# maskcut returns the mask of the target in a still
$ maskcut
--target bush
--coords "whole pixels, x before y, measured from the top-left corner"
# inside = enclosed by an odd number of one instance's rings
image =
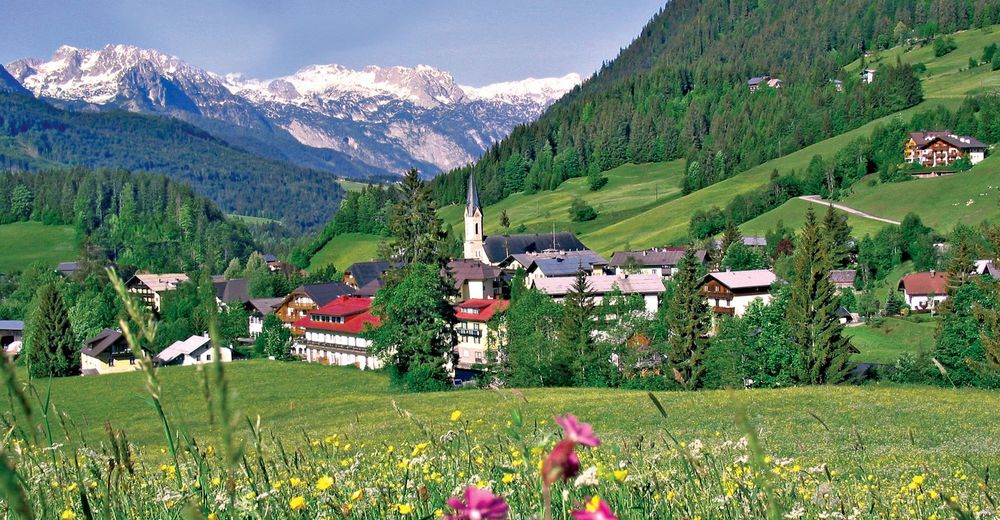
[[[608,183],[608,178],[598,171],[588,175],[588,179],[589,187],[590,191],[597,191],[604,187]]]
[[[942,36],[934,40],[933,47],[934,53],[936,57],[941,57],[948,54],[956,49],[957,45],[955,43],[954,38]]]
[[[574,199],[569,209],[569,215],[572,222],[582,222],[594,220],[598,215],[596,210],[582,199],[578,197],[579,198]]]

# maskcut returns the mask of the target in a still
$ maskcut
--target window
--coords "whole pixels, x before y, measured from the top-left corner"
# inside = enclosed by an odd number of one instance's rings
[[[205,361],[211,361],[212,359],[212,354],[210,353],[206,353],[205,357]]]

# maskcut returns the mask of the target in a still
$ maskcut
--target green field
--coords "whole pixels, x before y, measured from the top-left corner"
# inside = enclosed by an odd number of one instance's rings
[[[745,235],[763,236],[769,231],[775,229],[780,220],[787,229],[800,230],[804,224],[806,212],[811,208],[820,219],[828,209],[824,206],[796,198],[788,201],[779,207],[741,225],[740,230]],[[884,226],[889,224],[844,212],[836,209],[837,213],[847,215],[848,224],[852,227],[852,236],[862,237],[866,234],[874,235]]]
[[[858,362],[893,364],[903,352],[913,353],[931,350],[934,345],[934,334],[937,323],[924,315],[905,318],[885,318],[881,324],[877,326],[864,325],[845,328],[845,334],[852,338],[852,342],[861,352],[853,356],[852,360]]]
[[[338,179],[337,182],[345,191],[350,192],[357,192],[362,190],[370,184],[362,182],[344,179]]]
[[[378,256],[378,246],[384,237],[361,233],[350,233],[337,236],[330,240],[312,259],[308,269],[314,269],[328,265],[332,263],[341,272],[355,262],[372,260]]]
[[[514,393],[510,391],[468,390],[427,394],[396,394],[388,392],[384,374],[298,362],[243,361],[226,366],[240,413],[260,420],[265,430],[280,432],[290,442],[305,433],[315,438],[336,433],[369,445],[422,439],[420,424],[436,429],[447,428],[451,411],[462,410],[464,419],[500,425],[518,408],[528,422],[570,412],[593,423],[606,440],[660,436],[665,427],[680,439],[711,438],[718,432],[728,439],[743,435],[734,420],[740,408],[747,407],[749,418],[761,431],[769,451],[777,456],[794,456],[813,461],[834,461],[848,452],[847,439],[862,436],[873,462],[928,457],[965,456],[975,459],[1000,458],[1000,444],[982,441],[1000,437],[1000,421],[982,421],[981,410],[1000,408],[1000,392],[888,386],[791,388],[782,390],[665,392],[657,393],[669,416],[662,421],[643,391],[588,389],[529,389]],[[104,439],[104,421],[127,431],[130,440],[140,446],[162,446],[162,431],[152,408],[144,399],[144,375],[137,373],[53,379],[52,400],[92,442]],[[208,434],[206,405],[198,386],[200,377],[193,367],[174,367],[160,370],[168,416],[178,427],[199,437]],[[400,417],[394,405],[413,414],[414,422]],[[824,420],[830,431],[810,416],[812,412]]]
[[[280,223],[280,221],[263,217],[248,216],[244,215],[234,214],[228,214],[228,218],[236,219],[251,225],[257,225],[271,223]]]
[[[18,222],[0,226],[0,272],[22,271],[31,264],[37,262],[54,268],[59,262],[75,260],[78,256],[76,233],[71,226],[44,225],[38,222]]]

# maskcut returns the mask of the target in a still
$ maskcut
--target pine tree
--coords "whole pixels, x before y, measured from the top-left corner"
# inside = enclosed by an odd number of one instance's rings
[[[805,225],[793,257],[794,273],[786,316],[791,341],[799,350],[799,382],[809,384],[827,384],[842,382],[848,374],[848,359],[853,349],[848,338],[843,335],[843,326],[835,314],[839,304],[834,287],[828,276],[831,266],[829,247],[830,239],[823,236],[814,212],[810,209],[807,213]]]
[[[823,231],[827,238],[832,268],[837,268],[842,267],[848,264],[850,260],[851,228],[848,223],[847,215],[843,213],[838,213],[834,208],[832,204],[830,204],[824,217],[823,226]]]
[[[721,240],[720,257],[724,257],[728,253],[731,246],[737,243],[742,243],[743,237],[736,224],[732,218],[728,218],[726,221]]]
[[[80,358],[65,303],[59,290],[54,284],[49,283],[42,286],[37,292],[25,336],[25,346],[29,372],[32,377],[57,377],[78,375],[80,371]]]
[[[700,386],[704,369],[705,355],[709,344],[708,336],[711,331],[711,319],[709,307],[700,293],[701,275],[700,265],[695,256],[695,247],[689,247],[678,266],[678,273],[674,275],[675,285],[665,316],[667,335],[667,360],[679,383],[687,389],[693,389]]]
[[[584,386],[592,383],[591,374],[600,372],[599,363],[610,363],[609,359],[601,359],[595,352],[595,343],[593,339],[594,319],[596,306],[584,270],[579,270],[575,278],[574,284],[564,298],[562,320],[559,332],[559,350],[562,355],[569,356],[571,360],[572,383],[578,386]]]
[[[227,280],[237,279],[242,275],[243,269],[242,265],[240,263],[239,259],[234,257],[235,258],[231,259],[227,267],[224,272],[224,278]]]
[[[382,250],[383,256],[408,263],[423,263],[437,265],[442,265],[448,260],[446,237],[441,219],[437,215],[430,185],[421,180],[416,169],[411,169],[406,173],[398,187],[398,202],[393,205],[388,222],[388,229],[393,238]]]

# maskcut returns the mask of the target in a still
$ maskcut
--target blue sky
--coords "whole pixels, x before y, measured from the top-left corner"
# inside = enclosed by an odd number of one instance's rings
[[[475,85],[533,77],[559,76],[575,71],[586,77],[630,42],[666,0],[491,0],[382,0],[244,0],[0,0],[0,61],[5,64],[22,57],[48,57],[61,44],[94,48],[110,43],[124,43],[159,49],[217,73],[241,72],[251,77],[268,78],[290,74],[307,64],[338,63],[355,69],[371,64],[386,66],[425,64],[450,71],[461,84]]]

